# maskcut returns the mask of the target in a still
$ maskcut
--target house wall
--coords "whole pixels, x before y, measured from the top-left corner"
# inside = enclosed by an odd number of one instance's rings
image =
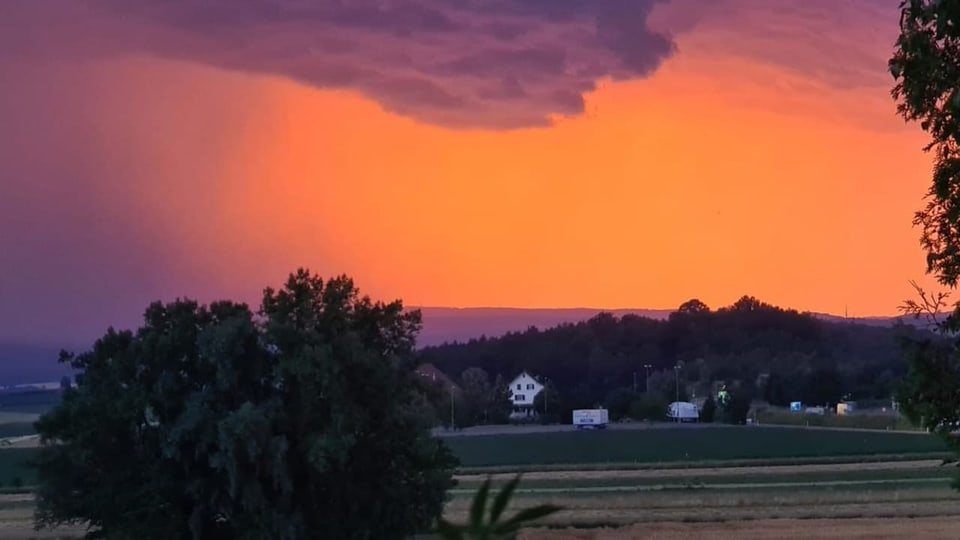
[[[536,396],[543,388],[543,385],[536,381],[533,377],[526,373],[522,373],[510,382],[511,400],[514,407],[532,407]]]

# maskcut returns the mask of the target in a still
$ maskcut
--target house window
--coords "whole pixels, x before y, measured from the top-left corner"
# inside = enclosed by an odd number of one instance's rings
[[[528,382],[526,390],[530,390],[534,389],[534,385],[529,383]]]
[[[516,386],[517,391],[522,389],[522,385],[518,383]]]
[[[518,394],[514,396],[515,401],[525,401],[525,395],[519,394]]]

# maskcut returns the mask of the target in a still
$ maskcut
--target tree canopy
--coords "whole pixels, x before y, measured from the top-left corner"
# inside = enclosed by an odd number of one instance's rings
[[[921,228],[921,245],[926,253],[927,269],[944,286],[954,290],[960,279],[960,2],[937,0],[903,0],[900,4],[900,33],[889,65],[895,84],[892,90],[899,114],[908,122],[916,122],[931,137],[926,149],[934,154],[934,170],[923,208],[915,214],[914,224]],[[944,320],[936,319],[942,311],[949,310],[948,293],[929,293],[917,287],[920,300],[910,300],[903,306],[905,311],[929,317],[945,337],[941,339],[916,339],[906,342],[911,368],[900,389],[898,399],[904,412],[916,423],[942,436],[960,450],[952,434],[960,425],[960,367],[960,304],[954,304],[953,314]]]
[[[905,369],[898,336],[923,333],[913,326],[871,326],[849,322],[828,322],[806,314],[773,306],[747,295],[731,305],[712,310],[696,300],[686,302],[666,320],[601,313],[585,322],[509,333],[497,338],[481,338],[422,349],[420,357],[466,385],[465,370],[480,365],[489,377],[509,381],[523,370],[550,381],[557,394],[549,400],[549,409],[567,423],[572,409],[606,404],[611,407],[611,417],[659,418],[679,392],[681,399],[696,399],[715,394],[714,382],[728,382],[734,395],[745,398],[759,398],[784,406],[795,400],[819,404],[831,403],[848,394],[855,399],[889,399]],[[648,388],[650,393],[636,412],[629,409]]]
[[[901,4],[900,33],[889,66],[895,82],[892,92],[899,113],[906,121],[919,121],[921,128],[930,135],[931,141],[925,149],[934,153],[934,172],[924,208],[915,214],[915,223],[922,228],[921,243],[926,252],[928,269],[944,285],[955,287],[960,279],[960,165],[960,48],[960,4],[954,1],[930,0],[902,0]]]
[[[205,306],[189,300],[151,304],[138,331],[108,331],[87,353],[61,356],[79,372],[74,385],[65,389],[62,403],[36,423],[43,445],[37,461],[39,484],[36,520],[38,527],[70,523],[88,523],[93,538],[291,539],[311,538],[354,539],[401,538],[426,529],[440,516],[456,459],[430,432],[416,409],[420,394],[412,352],[421,316],[404,310],[401,302],[381,303],[360,295],[351,279],[342,276],[327,281],[300,269],[278,290],[266,289],[257,314],[238,302],[218,302]]]

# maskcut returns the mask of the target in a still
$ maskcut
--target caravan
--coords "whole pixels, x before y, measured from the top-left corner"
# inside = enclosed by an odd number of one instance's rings
[[[699,421],[699,409],[695,404],[688,402],[674,402],[669,404],[668,409],[668,417],[674,421],[687,422],[695,422]]]

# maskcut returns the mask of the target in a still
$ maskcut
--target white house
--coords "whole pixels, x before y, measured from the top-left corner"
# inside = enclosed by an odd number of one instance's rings
[[[519,418],[535,416],[534,403],[536,396],[543,390],[544,385],[531,375],[524,371],[512,380],[510,384],[511,400],[513,406],[513,410],[510,416],[513,418]]]

